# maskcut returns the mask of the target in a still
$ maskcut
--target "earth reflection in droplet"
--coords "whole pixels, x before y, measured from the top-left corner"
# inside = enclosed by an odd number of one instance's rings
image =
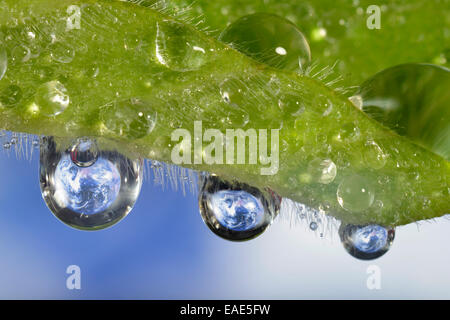
[[[264,232],[278,214],[281,200],[277,195],[270,191],[262,191],[243,183],[226,181],[216,176],[203,176],[202,188],[199,197],[199,204],[201,216],[208,227],[217,235],[227,240],[236,241],[245,241],[256,237]]]
[[[74,146],[70,145],[66,148],[60,146],[63,142],[57,142],[51,137],[45,137],[41,143],[40,168],[40,180],[42,195],[47,205],[54,215],[65,224],[78,229],[89,230],[96,230],[108,227],[118,222],[130,212],[140,192],[142,181],[142,161],[138,159],[132,160],[117,152],[103,150],[99,151],[97,160],[88,166],[79,166],[72,159]]]
[[[349,224],[340,226],[339,233],[342,244],[349,254],[358,259],[365,260],[370,260],[378,258],[385,254],[390,248],[395,236],[395,229],[391,228],[386,228],[382,226],[374,224],[371,224],[363,226]]]

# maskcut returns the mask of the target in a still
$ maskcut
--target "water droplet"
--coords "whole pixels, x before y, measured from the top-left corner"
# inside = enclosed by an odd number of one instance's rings
[[[175,71],[186,71],[195,70],[201,67],[208,59],[207,45],[203,39],[194,34],[181,23],[174,21],[165,20],[161,22],[157,23],[157,32],[155,46],[155,53],[157,61],[163,65]]]
[[[321,41],[325,39],[327,35],[327,31],[326,29],[322,27],[320,27],[312,29],[311,34],[311,40],[315,42],[317,42]]]
[[[4,91],[2,91],[0,98],[0,104],[1,106],[12,107],[16,106],[20,101],[22,98],[22,90],[16,85],[8,85],[10,86],[6,87]]]
[[[445,68],[429,64],[404,64],[383,70],[364,82],[360,87],[358,94],[363,98],[363,109],[369,116],[403,136],[407,137],[416,143],[425,147],[449,160],[450,160],[450,141],[449,128],[450,110],[448,106],[450,81],[450,71]]]
[[[57,62],[66,64],[72,62],[75,56],[75,50],[71,47],[63,42],[59,42],[57,41],[50,45],[50,55],[53,60]]]
[[[316,231],[318,229],[318,225],[317,223],[313,221],[314,222],[311,222],[309,226],[312,231]]]
[[[40,139],[36,138],[38,139],[34,139],[32,142],[32,146],[36,148],[40,146]]]
[[[299,72],[304,69],[311,62],[311,54],[309,45],[306,39],[295,24],[284,18],[276,15],[265,13],[257,13],[242,17],[225,29],[220,36],[220,40],[229,44],[238,50],[258,61],[277,68]]]
[[[3,41],[0,35],[0,80],[2,79],[5,74],[7,70],[7,53],[5,48],[3,44]]]
[[[351,123],[346,123],[340,128],[336,137],[335,137],[337,141],[344,142],[352,142],[357,140],[360,136],[360,131],[358,127],[355,124]]]
[[[47,82],[40,86],[37,90],[35,98],[35,102],[38,108],[38,112],[46,116],[55,116],[61,114],[68,106],[70,102],[70,98],[64,85],[55,79],[54,81]]]
[[[96,141],[88,138],[82,137],[84,138],[78,138],[75,143],[72,147],[70,151],[70,157],[73,163],[80,167],[88,167],[92,165],[97,161],[99,152],[98,146]]]
[[[6,142],[3,144],[3,148],[6,149],[10,149],[11,147],[11,143],[10,142]]]
[[[15,62],[27,62],[31,57],[31,52],[29,48],[27,46],[23,45],[19,45],[15,47],[14,47],[11,52],[11,59]]]
[[[335,164],[332,160],[328,159],[314,159],[309,163],[308,168],[308,173],[311,177],[313,181],[324,184],[328,184],[332,182],[335,178],[337,173],[337,169]]]
[[[225,239],[233,241],[242,241],[251,239],[256,237],[263,233],[272,222],[278,213],[280,206],[280,198],[272,192],[262,192],[258,189],[239,182],[228,182],[216,176],[204,176],[203,179],[201,192],[199,196],[199,202],[200,212],[203,220],[210,229],[217,235]]]
[[[363,104],[363,100],[361,96],[359,95],[355,95],[348,98],[353,105],[359,109],[362,110]]]
[[[348,224],[342,224],[339,230],[339,233],[342,244],[349,254],[358,259],[365,260],[372,260],[380,257],[386,253],[390,248],[395,236],[395,230],[372,224],[363,226]]]
[[[368,141],[365,145],[364,150],[364,154],[363,152],[365,162],[367,165],[375,169],[380,169],[384,167],[386,163],[387,156],[383,151],[379,145],[374,141]]]
[[[152,106],[157,102],[152,103],[148,101],[133,98],[114,102],[107,105],[100,110],[100,118],[108,129],[119,135],[133,139],[138,139],[151,133],[156,125],[157,121],[157,113]]]
[[[337,199],[342,208],[349,211],[354,212],[359,212],[367,209],[373,204],[374,198],[374,194],[371,185],[367,179],[358,175],[352,175],[344,178],[338,187],[337,192]]]
[[[95,163],[88,167],[78,167],[71,159],[70,151],[74,147],[64,148],[58,147],[53,137],[44,137],[41,145],[40,156],[40,184],[43,197],[47,205],[54,215],[64,223],[76,229],[89,230],[99,230],[110,226],[118,222],[130,212],[139,194],[142,183],[142,161],[138,159],[132,160],[114,151],[101,150]]]

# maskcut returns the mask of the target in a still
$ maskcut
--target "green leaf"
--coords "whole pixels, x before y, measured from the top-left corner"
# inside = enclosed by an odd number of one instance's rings
[[[215,35],[219,35],[227,26],[243,16],[258,12],[265,12],[279,15],[293,22],[304,34],[308,40],[311,48],[312,58],[320,67],[330,66],[337,62],[336,73],[344,78],[341,85],[348,86],[358,85],[371,76],[386,68],[405,63],[432,63],[450,67],[450,2],[446,0],[398,0],[394,1],[382,0],[322,0],[318,1],[278,0],[253,0],[249,1],[233,0],[195,0],[171,0],[164,3],[176,13],[190,5],[191,9],[188,13],[184,13],[192,18],[200,16],[205,29],[216,30]],[[380,29],[369,29],[367,25],[373,23],[374,4],[380,9]],[[156,1],[146,1],[151,3]]]
[[[285,197],[316,207],[321,206],[329,213],[347,222],[360,223],[374,222],[386,225],[399,225],[418,220],[440,216],[449,212],[449,191],[450,165],[447,160],[421,147],[370,118],[345,98],[319,81],[306,76],[279,70],[257,62],[187,24],[157,11],[125,2],[81,0],[5,0],[0,5],[1,50],[5,50],[7,58],[6,72],[0,82],[0,127],[9,130],[67,138],[79,136],[101,137],[100,145],[105,148],[112,146],[124,153],[170,162],[174,144],[170,137],[175,129],[185,128],[194,136],[194,121],[202,121],[203,128],[214,128],[225,134],[226,129],[279,129],[279,166],[274,175],[262,175],[261,168],[268,168],[268,164],[193,164],[184,166],[215,173],[228,179],[236,179],[260,188],[268,187]],[[68,19],[74,11],[68,8],[73,5],[80,7],[80,28],[68,28]],[[336,165],[336,178],[321,175],[323,167],[329,168],[331,161]],[[273,131],[268,141],[277,136]]]

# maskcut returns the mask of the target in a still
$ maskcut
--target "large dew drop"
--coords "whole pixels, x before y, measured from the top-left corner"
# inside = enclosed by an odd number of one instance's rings
[[[352,175],[344,178],[342,182],[339,184],[337,192],[337,199],[342,208],[348,211],[353,212],[358,212],[363,211],[367,209],[373,204],[374,200],[374,194],[372,190],[372,187],[369,181],[363,177],[358,175]]]
[[[346,225],[342,224],[339,230],[340,239],[344,247],[349,254],[358,259],[365,260],[370,260],[378,258],[385,254],[390,248],[395,236],[395,231],[396,230],[373,224],[362,226],[348,224]]]
[[[446,158],[444,159],[450,160],[450,110],[449,106],[450,96],[450,69],[428,64],[405,64],[386,69],[375,75],[362,84],[358,93],[361,97],[363,102],[362,109],[371,117],[400,134]]]
[[[118,222],[130,212],[140,192],[142,181],[142,161],[138,159],[132,160],[114,151],[107,151],[85,150],[90,145],[92,149],[97,147],[95,142],[88,144],[85,138],[77,140],[74,145],[60,151],[53,137],[45,137],[42,142],[40,152],[40,184],[43,197],[47,205],[54,215],[64,223],[76,229],[89,230],[97,230],[106,228]],[[74,154],[74,150],[81,151]]]
[[[231,45],[231,46],[249,56],[261,62],[277,68],[298,72],[304,70],[311,60],[311,54],[308,42],[302,33],[293,23],[286,19],[276,15],[265,13],[257,13],[242,17],[233,23],[224,30],[220,36],[220,40]]]
[[[181,23],[174,21],[165,20],[161,22],[157,23],[157,32],[155,44],[155,55],[158,62],[170,69],[176,71],[189,71],[198,69],[206,62],[209,52],[208,44],[199,36],[194,34]]]
[[[210,229],[217,235],[227,240],[236,241],[242,241],[249,240],[258,236],[264,232],[278,214],[280,206],[280,198],[271,191],[267,191],[262,192],[258,189],[239,182],[235,182],[231,183],[216,176],[203,176],[202,188],[199,197],[199,202],[200,212],[203,220]]]

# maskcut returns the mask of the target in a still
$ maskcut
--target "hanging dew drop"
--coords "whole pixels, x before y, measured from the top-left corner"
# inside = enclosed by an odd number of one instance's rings
[[[76,142],[73,146],[70,151],[70,158],[74,164],[80,167],[88,167],[92,165],[97,161],[99,152],[98,146],[96,141],[88,138],[78,138]]]
[[[265,13],[257,13],[242,17],[225,29],[220,36],[220,40],[231,45],[231,46],[256,60],[274,67],[297,72],[301,72],[311,62],[311,54],[308,42],[296,25],[286,19],[276,15]]]
[[[309,226],[312,231],[316,231],[318,229],[318,225],[317,223],[313,221],[314,222],[311,222]]]
[[[349,254],[358,259],[365,260],[371,260],[379,258],[389,250],[393,242],[395,235],[395,229],[390,228],[386,228],[382,226],[371,224],[363,226],[348,224],[342,224],[339,230],[340,239],[344,247]]]
[[[337,199],[341,207],[346,210],[352,212],[358,212],[363,211],[367,209],[373,204],[374,200],[374,194],[371,185],[367,179],[358,175],[354,175],[345,177],[338,187],[337,192]]]
[[[272,192],[262,192],[256,188],[247,185],[242,183],[234,182],[231,183],[216,176],[204,176],[203,179],[201,192],[199,196],[199,202],[200,212],[203,220],[213,233],[227,240],[236,241],[242,241],[249,240],[258,236],[264,232],[278,214],[280,206],[280,198]]]
[[[96,162],[88,166],[78,166],[72,160],[71,150],[74,150],[74,146],[58,151],[57,145],[53,137],[44,137],[41,145],[40,156],[40,184],[43,197],[48,207],[55,216],[64,223],[74,228],[84,230],[97,230],[106,228],[115,224],[125,217],[133,207],[141,190],[143,168],[141,159],[130,159],[114,151],[100,150]]]

